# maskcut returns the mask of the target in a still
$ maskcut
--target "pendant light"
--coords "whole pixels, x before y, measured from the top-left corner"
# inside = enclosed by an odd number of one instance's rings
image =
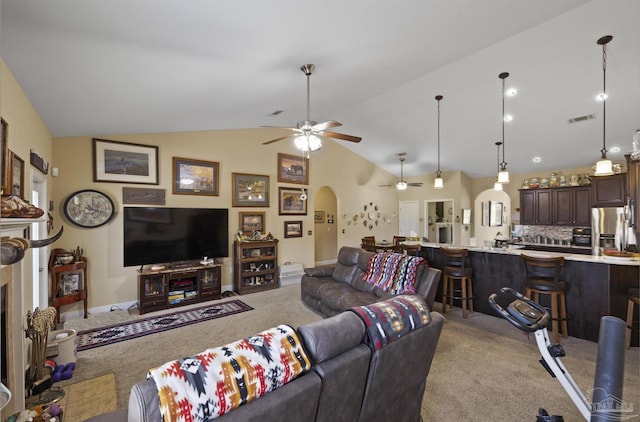
[[[443,98],[443,95],[438,95],[434,98],[437,100],[437,166],[436,177],[434,181],[434,189],[444,189],[443,178],[441,177],[440,162],[440,102]]]
[[[498,182],[502,184],[509,183],[509,173],[507,170],[507,163],[505,160],[505,135],[504,137],[505,129],[505,79],[509,76],[508,72],[499,73],[499,77],[502,81],[502,143],[502,161],[499,165],[498,176]]]
[[[613,38],[610,34],[597,39],[597,44],[602,46],[602,57],[603,79],[603,92],[596,98],[602,101],[603,105],[603,147],[601,151],[601,159],[596,164],[596,168],[594,176],[608,176],[614,174],[611,160],[607,159],[606,152],[607,154],[606,143],[606,101],[607,97],[606,90],[606,46]]]
[[[498,172],[500,171],[500,147],[503,143],[499,141],[494,144],[497,146],[497,164]],[[498,173],[498,177],[494,183],[494,190],[497,191],[503,191],[503,187],[502,183],[499,178],[499,173]]]

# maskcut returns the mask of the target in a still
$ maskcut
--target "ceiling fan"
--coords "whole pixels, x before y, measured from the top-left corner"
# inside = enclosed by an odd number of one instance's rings
[[[406,182],[403,178],[403,162],[405,161],[405,157],[406,153],[399,153],[398,156],[400,161],[401,167],[401,176],[399,181],[394,184],[380,185],[378,186],[383,187],[394,187],[398,190],[405,190],[409,187],[420,187],[424,184],[421,182],[410,182],[412,183]]]
[[[316,66],[312,64],[306,64],[300,68],[307,78],[307,113],[306,120],[298,122],[295,128],[287,128],[295,133],[288,135],[279,137],[262,143],[265,145],[269,144],[295,136],[295,146],[304,151],[314,151],[320,149],[322,145],[321,137],[326,137],[353,142],[360,142],[362,138],[330,131],[326,130],[343,125],[342,124],[332,120],[320,123],[310,120],[310,77]],[[265,127],[278,127],[276,126],[262,126]]]

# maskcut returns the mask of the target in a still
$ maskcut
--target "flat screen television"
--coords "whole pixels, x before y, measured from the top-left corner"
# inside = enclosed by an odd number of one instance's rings
[[[229,257],[228,209],[196,208],[136,207],[124,207],[124,266],[132,266],[168,263],[195,260],[201,260],[205,257],[212,258]]]

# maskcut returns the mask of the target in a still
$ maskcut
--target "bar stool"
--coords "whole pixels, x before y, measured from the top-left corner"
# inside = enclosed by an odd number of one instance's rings
[[[442,314],[446,313],[448,301],[449,306],[453,307],[453,299],[460,300],[463,313],[463,318],[467,319],[467,309],[473,313],[473,304],[472,269],[466,265],[466,258],[468,254],[468,250],[463,248],[447,248],[441,247],[440,252],[444,258],[443,269],[442,306]],[[460,282],[459,290],[455,288],[456,280]]]
[[[565,282],[560,280],[560,275],[564,262],[564,257],[539,257],[522,254],[521,257],[525,266],[525,283],[526,291],[525,295],[540,304],[540,294],[550,295],[553,338],[554,343],[559,343],[559,321],[562,334],[566,339],[568,333],[567,317],[566,306],[566,292],[567,286]]]
[[[631,344],[631,337],[633,324],[634,312],[634,305],[640,305],[640,289],[636,288],[632,288],[628,290],[628,304],[627,317],[626,321],[627,327],[626,337],[625,341],[626,349],[629,349]]]

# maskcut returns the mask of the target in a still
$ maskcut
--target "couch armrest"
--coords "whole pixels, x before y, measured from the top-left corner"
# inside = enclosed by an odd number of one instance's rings
[[[336,265],[328,265],[326,266],[322,266],[310,268],[306,268],[304,271],[306,276],[317,277],[331,277],[333,273],[335,266]]]
[[[441,276],[441,270],[437,269],[433,267],[428,267],[424,273],[417,288],[417,293],[423,297],[428,305],[430,310],[433,310],[433,306],[435,299]]]

